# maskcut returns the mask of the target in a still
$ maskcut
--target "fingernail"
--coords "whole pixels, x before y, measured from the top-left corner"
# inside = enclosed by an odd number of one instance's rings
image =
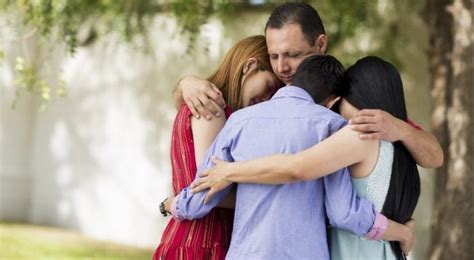
[[[220,113],[216,113],[215,116],[218,117],[220,116]]]
[[[198,119],[201,117],[198,115],[196,115],[195,118]]]
[[[208,119],[206,120],[211,120],[211,116],[208,115],[206,118]]]
[[[352,120],[350,120],[349,119],[348,124],[352,124]]]

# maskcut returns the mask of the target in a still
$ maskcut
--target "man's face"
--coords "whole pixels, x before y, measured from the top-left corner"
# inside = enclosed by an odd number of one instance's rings
[[[282,28],[277,29],[273,28],[267,28],[266,33],[266,41],[272,67],[277,77],[287,85],[291,85],[294,74],[301,62],[308,56],[314,54],[323,54],[317,44],[311,46],[305,38],[299,24],[285,24]]]

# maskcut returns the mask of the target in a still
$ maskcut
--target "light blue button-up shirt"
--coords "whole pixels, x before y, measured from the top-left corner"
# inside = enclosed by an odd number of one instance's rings
[[[348,230],[358,235],[366,235],[372,227],[377,213],[369,200],[358,198],[351,184],[349,171],[345,168],[328,176],[310,181],[279,185],[237,184],[237,191],[234,222],[231,244],[226,259],[329,259],[326,225],[326,216],[331,225]],[[297,87],[283,87],[270,100],[238,111],[231,116],[212,144],[207,154],[198,168],[197,172],[212,167],[211,155],[229,161],[242,161],[279,153],[293,154],[313,146],[344,126],[346,122],[341,116],[315,103],[307,92]],[[175,202],[175,209],[178,218],[195,219],[205,215],[225,198],[231,187],[218,193],[208,204],[202,204],[206,191],[194,194],[187,188],[180,193]]]

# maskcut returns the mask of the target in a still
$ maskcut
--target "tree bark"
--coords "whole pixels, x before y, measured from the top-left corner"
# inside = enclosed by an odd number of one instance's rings
[[[474,204],[473,200],[474,180],[474,109],[473,102],[474,96],[473,31],[473,12],[471,0],[427,0],[426,16],[430,34],[430,49],[429,54],[433,88],[432,92],[434,109],[432,120],[434,133],[440,142],[445,155],[445,164],[436,170],[435,199],[432,232],[432,241],[430,255],[430,260],[445,259],[474,259]]]

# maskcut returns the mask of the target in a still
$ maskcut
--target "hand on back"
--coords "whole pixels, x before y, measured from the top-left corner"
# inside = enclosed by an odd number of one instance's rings
[[[216,193],[228,187],[233,182],[229,182],[226,178],[226,173],[230,172],[233,164],[225,161],[222,161],[212,156],[212,162],[214,163],[214,167],[204,171],[199,174],[200,178],[193,182],[191,186],[192,190],[192,193],[196,193],[200,192],[204,190],[208,190],[207,194],[205,198],[204,203],[206,203],[213,198]]]

